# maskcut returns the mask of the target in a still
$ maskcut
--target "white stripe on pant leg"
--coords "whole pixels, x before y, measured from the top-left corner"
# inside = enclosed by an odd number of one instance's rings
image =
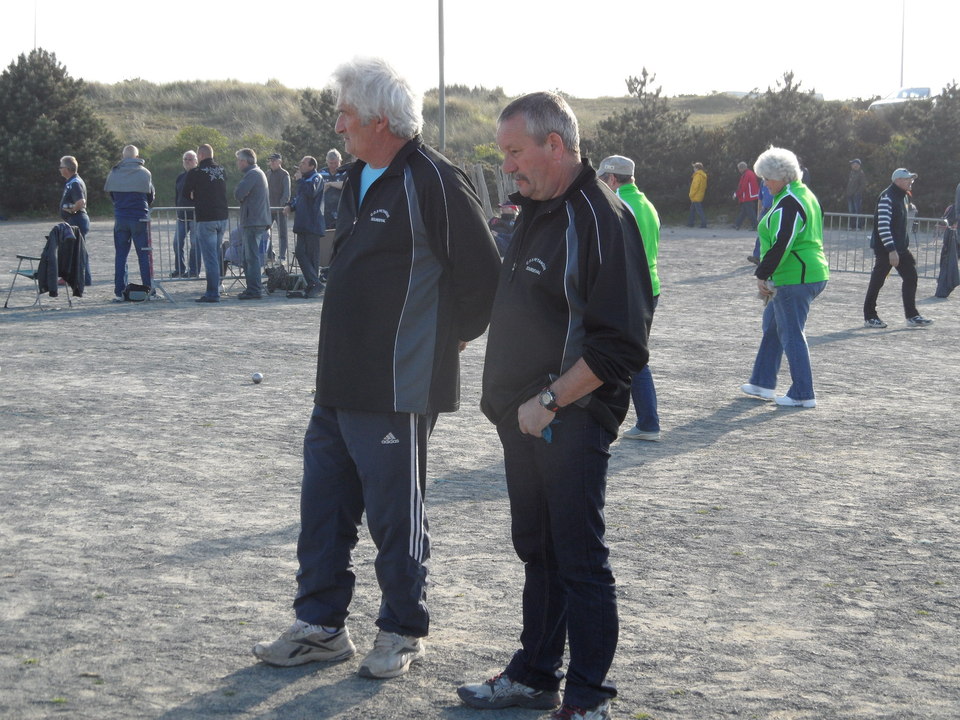
[[[419,416],[415,414],[410,414],[410,445],[411,449],[410,458],[410,518],[409,555],[418,562],[423,563],[425,531],[423,525],[423,499],[420,492],[419,473],[419,458],[421,451],[418,430]]]

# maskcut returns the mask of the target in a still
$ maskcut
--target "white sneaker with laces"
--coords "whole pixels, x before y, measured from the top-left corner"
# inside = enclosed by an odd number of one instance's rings
[[[552,709],[558,707],[561,699],[559,691],[540,691],[510,679],[504,672],[480,684],[464,685],[458,688],[457,693],[466,705],[480,709],[496,709],[508,707],[519,707],[533,709]]]
[[[925,317],[918,315],[911,318],[907,319],[907,325],[913,327],[925,327],[931,325],[934,321]]]
[[[413,662],[421,661],[425,653],[424,646],[421,638],[401,635],[380,630],[376,637],[373,650],[365,657],[360,666],[358,672],[361,677],[384,679],[396,677],[406,673]]]
[[[740,389],[747,395],[765,400],[772,400],[775,398],[775,394],[774,390],[747,383],[740,386]]]
[[[612,715],[610,711],[610,700],[605,700],[596,707],[588,710],[572,705],[564,704],[550,715],[550,720],[612,720]]]
[[[252,651],[257,658],[268,664],[281,667],[297,666],[315,661],[333,662],[348,658],[355,654],[356,650],[350,638],[346,626],[332,633],[319,626],[313,625],[298,620],[275,641],[256,644]]]

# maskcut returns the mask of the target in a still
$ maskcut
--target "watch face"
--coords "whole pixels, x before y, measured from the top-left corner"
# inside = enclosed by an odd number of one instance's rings
[[[545,390],[540,392],[539,399],[540,403],[545,406],[549,405],[553,400],[553,393],[548,390]]]

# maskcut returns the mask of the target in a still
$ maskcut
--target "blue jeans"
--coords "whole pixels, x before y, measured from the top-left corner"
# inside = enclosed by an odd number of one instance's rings
[[[565,642],[570,643],[564,702],[590,709],[616,694],[615,686],[606,677],[616,650],[619,630],[614,576],[608,561],[609,549],[605,541],[604,503],[610,442],[615,438],[585,410],[572,404],[559,410],[552,426],[552,443],[520,433],[514,413],[497,425],[504,451],[505,471],[511,510],[511,532],[515,551],[524,565],[525,580],[522,596],[522,630],[519,648],[504,671],[510,679],[540,690],[558,691]]]
[[[199,275],[201,260],[200,250],[194,230],[194,221],[187,219],[178,219],[176,227],[174,242],[175,270],[177,274],[184,275],[189,267],[189,274],[193,276]],[[189,265],[186,264],[184,255],[186,238],[188,234],[192,234],[189,256]]]
[[[128,283],[127,276],[127,260],[132,242],[136,250],[142,285],[152,287],[151,268],[151,258],[148,249],[147,220],[124,218],[115,218],[114,232],[115,248],[115,296],[121,297],[124,289]]]
[[[762,325],[763,334],[749,383],[769,390],[775,388],[783,355],[787,356],[792,383],[786,395],[795,400],[810,400],[815,398],[809,352],[804,332],[804,328],[811,303],[826,288],[827,280],[815,283],[788,285],[777,287],[775,296],[768,302],[763,314]]]
[[[301,527],[297,548],[299,567],[297,575],[298,590],[294,605],[297,618],[311,624],[340,627],[345,624],[356,581],[351,556],[365,511],[368,530],[378,550],[374,565],[382,597],[377,625],[383,631],[419,637],[428,635],[429,615],[426,604],[427,564],[430,553],[430,541],[423,503],[426,480],[427,439],[434,420],[426,416],[403,413],[375,413],[316,406],[309,422],[303,445],[303,479],[301,491]]]
[[[263,291],[261,276],[261,239],[265,239],[267,227],[259,226],[243,226],[241,232],[244,255],[243,263],[247,294],[262,295]]]
[[[702,202],[691,202],[689,216],[687,225],[690,227],[694,227],[696,218],[699,218],[700,226],[702,228],[707,226],[707,220],[703,209]]]
[[[219,289],[221,281],[221,271],[220,248],[227,225],[227,220],[217,220],[213,221],[197,221],[195,225],[195,237],[200,249],[206,276],[206,288],[205,297],[214,298],[219,298]]]
[[[853,214],[860,214],[862,205],[862,194],[855,194],[857,195],[848,196],[848,213]],[[860,229],[865,226],[865,219],[861,218],[850,218],[849,225],[854,228]]]
[[[657,405],[657,396],[651,370],[648,364],[641,371],[633,376],[631,384],[631,394],[634,407],[637,414],[636,428],[646,432],[660,432],[660,426]],[[651,310],[651,323],[653,313],[658,305],[659,295],[653,297],[653,304]]]

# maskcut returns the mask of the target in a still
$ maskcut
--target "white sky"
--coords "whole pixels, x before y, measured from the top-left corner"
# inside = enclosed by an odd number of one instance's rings
[[[445,83],[504,88],[508,96],[548,88],[586,98],[626,94],[625,78],[648,67],[667,96],[768,88],[791,69],[806,89],[814,89],[830,100],[885,95],[901,85],[901,25],[905,36],[904,85],[930,86],[935,94],[960,75],[957,45],[960,5],[943,0],[804,0],[776,3],[725,2],[701,0],[515,0],[511,1],[445,0]],[[20,54],[38,46],[53,52],[73,77],[107,84],[137,77],[154,82],[231,79],[259,83],[274,79],[291,88],[323,87],[336,64],[360,54],[385,56],[421,91],[438,86],[438,0],[355,0],[351,2],[287,0],[265,3],[169,0],[147,3],[88,0],[79,4],[62,0],[16,0],[5,3],[0,40],[0,60],[4,69]],[[906,22],[900,23],[905,2]]]

